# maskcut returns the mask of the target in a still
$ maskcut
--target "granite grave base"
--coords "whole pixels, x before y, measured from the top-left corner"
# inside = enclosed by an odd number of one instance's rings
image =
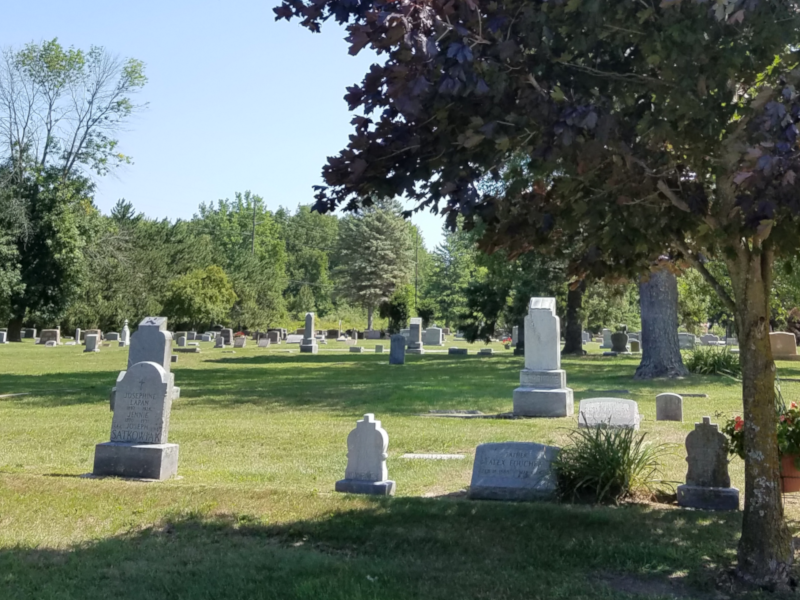
[[[336,482],[335,487],[335,492],[346,493],[376,495],[391,496],[395,494],[396,485],[395,481],[389,480],[380,482],[376,482],[348,479],[344,479]]]
[[[719,488],[690,485],[682,485],[677,487],[677,498],[679,506],[691,508],[707,510],[734,511],[739,509],[739,490],[736,488]]]
[[[93,473],[94,476],[111,476],[142,479],[165,480],[177,475],[179,446],[175,444],[146,444],[111,442],[96,444]]]
[[[520,387],[513,390],[513,412],[514,416],[537,417],[568,417],[574,414],[573,390],[569,388],[561,389],[539,389],[527,387]]]

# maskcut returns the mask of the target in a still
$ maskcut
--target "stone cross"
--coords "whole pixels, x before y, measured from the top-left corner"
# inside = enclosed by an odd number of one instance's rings
[[[382,427],[380,421],[375,420],[374,414],[365,414],[362,420],[357,421],[356,428],[349,433],[347,440],[347,467],[345,473],[345,479],[337,482],[335,488],[337,492],[374,494],[381,495],[390,495],[394,493],[395,483],[388,480],[388,470],[386,464],[388,444],[388,435]]]

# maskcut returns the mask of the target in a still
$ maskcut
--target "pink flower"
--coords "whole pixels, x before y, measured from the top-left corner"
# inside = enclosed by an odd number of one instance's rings
[[[734,425],[734,430],[737,431],[743,430],[742,429],[744,425],[744,421],[740,418],[742,417],[736,417]]]
[[[791,402],[790,407],[792,409],[796,409],[798,406],[796,402]]]

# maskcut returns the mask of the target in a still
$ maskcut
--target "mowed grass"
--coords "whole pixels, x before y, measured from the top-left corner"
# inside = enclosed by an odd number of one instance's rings
[[[300,354],[297,345],[258,349],[251,342],[233,353],[202,344],[202,354],[183,354],[172,367],[182,398],[173,405],[169,441],[180,444],[179,478],[161,484],[90,478],[95,444],[108,440],[111,420],[107,395],[127,360],[127,350],[113,345],[85,355],[80,347],[43,348],[29,342],[0,346],[0,395],[27,394],[0,398],[0,599],[304,598],[381,599],[431,598],[460,599],[712,597],[716,575],[733,564],[741,515],[679,510],[667,505],[645,504],[605,507],[468,501],[459,492],[469,485],[475,448],[479,443],[510,440],[562,444],[578,419],[461,419],[424,416],[431,410],[476,409],[488,414],[509,412],[523,360],[494,343],[495,357],[460,357],[439,353],[408,357],[405,366],[389,366],[387,354],[374,354],[375,341],[364,341],[365,354],[348,353],[345,344],[329,343],[315,356]],[[594,344],[588,357],[563,361],[577,400],[604,395],[637,399],[649,440],[670,445],[664,464],[664,480],[678,484],[685,477],[684,435],[706,414],[718,422],[740,410],[740,384],[730,378],[693,376],[679,381],[634,382],[637,358],[603,358]],[[333,484],[345,474],[347,434],[364,413],[373,412],[389,433],[389,474],[397,483],[397,498],[386,499],[335,494]],[[655,395],[663,391],[709,395],[685,398],[683,423],[655,422]],[[465,460],[431,461],[401,459],[403,453],[464,453]],[[793,528],[800,513],[800,503],[788,496],[785,504]],[[800,377],[800,365],[779,362],[782,377]],[[734,484],[742,489],[742,464],[737,458],[730,466]],[[786,401],[798,397],[800,383],[783,383]]]

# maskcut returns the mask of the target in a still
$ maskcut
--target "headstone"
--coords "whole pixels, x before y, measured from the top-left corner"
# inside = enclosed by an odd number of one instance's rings
[[[58,343],[53,340],[49,340],[51,341],[47,341],[45,344],[46,347],[57,347],[58,345]]]
[[[232,345],[233,333],[232,329],[228,328],[223,328],[220,332],[220,336],[224,339],[226,347]]]
[[[422,341],[422,318],[412,318],[410,321],[410,329],[408,347],[407,349],[410,354],[424,354],[424,345]]]
[[[120,340],[120,346],[129,346],[130,342],[130,331],[127,318],[126,319],[121,333]]]
[[[594,398],[581,400],[580,404],[578,421],[579,427],[592,427],[631,428],[635,430],[639,429],[641,418],[638,411],[638,404],[634,401],[629,399],[609,398]]]
[[[335,487],[336,492],[378,495],[394,495],[395,489],[395,482],[388,479],[388,473],[386,462],[389,438],[386,432],[381,426],[381,422],[376,420],[373,414],[365,414],[363,419],[358,421],[355,429],[350,432],[347,441],[347,456],[348,460],[344,479],[336,482]]]
[[[37,332],[36,328],[27,328],[23,330],[24,336],[23,334],[23,339],[35,339],[37,336]]]
[[[774,332],[769,334],[770,343],[773,359],[778,360],[800,360],[800,356],[797,355],[797,347],[795,334],[786,332]]]
[[[513,391],[513,412],[515,416],[544,417],[565,417],[573,415],[573,391],[566,387],[566,372],[561,369],[560,356],[560,321],[556,314],[555,298],[530,298],[527,315],[524,322],[524,339],[525,367],[520,374],[520,386]]]
[[[603,342],[601,348],[604,349],[610,349],[612,346],[612,338],[611,340],[612,332],[610,329],[603,329],[602,332]]]
[[[443,333],[446,337],[447,336],[451,335],[451,331],[450,328],[445,327],[444,329],[443,327]]]
[[[85,347],[84,352],[99,352],[99,342],[100,344],[99,336],[95,334],[87,334],[85,337]]]
[[[106,334],[104,340],[110,342],[115,341],[119,341],[120,337],[119,333],[115,332],[110,332]]]
[[[583,344],[590,343],[592,339],[591,335],[588,331],[583,331],[582,334],[582,342]]]
[[[478,353],[478,355],[485,356],[492,356],[493,354],[493,349],[491,348],[481,348]]]
[[[389,364],[393,365],[397,364],[401,365],[405,362],[406,338],[401,334],[391,335],[390,344],[390,357]]]
[[[280,344],[281,340],[281,336],[279,331],[272,330],[268,332],[268,338],[271,344]]]
[[[196,339],[197,335],[198,334],[194,331],[190,331],[188,332],[187,333],[187,338],[189,341],[193,341]]]
[[[179,337],[177,339],[177,346],[182,347],[186,347],[187,343],[187,338],[185,334],[179,333]]]
[[[171,357],[171,363],[177,363],[178,361],[178,355],[174,355],[174,353]]]
[[[524,319],[521,326],[518,326],[518,336],[517,343],[515,347],[513,352],[515,356],[525,356],[525,330]]]
[[[81,337],[82,333],[80,328],[76,328],[75,333],[75,340],[79,345],[81,342]]]
[[[517,345],[519,336],[519,326],[513,326],[512,329],[511,342],[511,346],[514,347]]]
[[[424,335],[423,342],[425,346],[444,346],[444,335],[442,329],[438,327],[433,326],[426,329]]]
[[[466,348],[450,347],[448,350],[448,355],[468,355],[468,349]]]
[[[385,346],[382,344],[376,344],[375,348],[375,352],[378,353],[384,353],[385,349]]]
[[[314,313],[310,312],[306,314],[305,321],[305,327],[302,341],[300,347],[300,353],[307,353],[318,354],[318,345],[314,333],[314,329],[315,317]]]
[[[8,343],[7,336],[7,331],[3,331],[1,332],[0,333],[0,344],[6,344]]]
[[[271,342],[269,338],[267,337],[263,337],[258,340],[257,344],[259,348],[266,348],[270,346]]]
[[[349,352],[354,353],[363,353],[364,348],[363,347],[355,346],[350,346],[349,348]]]
[[[710,417],[703,417],[702,423],[696,423],[694,430],[687,435],[686,443],[688,469],[685,485],[678,486],[677,491],[678,505],[685,507],[712,510],[739,510],[739,490],[730,486],[730,479],[728,471],[728,444],[727,437],[719,431],[718,425],[710,423]]]
[[[331,329],[327,330],[326,335],[327,339],[338,340],[339,337],[341,337],[341,331],[337,329]]]
[[[171,406],[173,397],[172,378],[159,364],[152,362],[141,362],[132,365],[117,383],[117,400],[112,423],[110,442],[98,444],[95,453],[93,475],[98,476],[112,476],[161,480],[170,478],[177,473],[178,444],[168,444],[168,432]]]
[[[132,335],[128,358],[128,368],[139,362],[154,362],[160,365],[165,371],[169,372],[172,341],[172,334],[166,330],[167,319],[163,317],[147,317],[139,323],[136,331]]]
[[[561,448],[528,442],[483,443],[477,447],[468,497],[475,499],[510,500],[532,500],[553,498],[556,491],[556,480],[551,466]]]
[[[200,338],[200,341],[205,342],[209,342],[213,341],[213,337],[208,334],[202,334]]]
[[[234,339],[234,348],[244,348],[246,345],[246,337],[244,336],[235,336]]]
[[[40,332],[39,342],[38,343],[42,345],[46,345],[46,343],[53,340],[56,344],[60,344],[60,329],[45,329]]]
[[[683,418],[683,399],[680,395],[672,393],[663,393],[656,396],[656,421],[675,421],[682,422]]]
[[[291,334],[287,335],[286,340],[285,340],[287,344],[302,344],[304,337],[303,335],[302,335]]]
[[[211,339],[208,341],[213,341],[215,340],[217,336],[217,332],[213,331],[206,331],[204,335],[209,337]]]
[[[696,345],[696,338],[694,334],[683,332],[678,332],[679,345],[680,349],[687,350],[693,350]]]
[[[628,336],[624,333],[618,332],[611,335],[611,351],[618,353],[627,353],[628,349],[627,345],[628,343]]]
[[[379,330],[368,330],[364,332],[364,339],[371,340],[376,340],[381,338],[381,331]]]
[[[700,337],[700,342],[702,346],[718,345],[719,337],[715,335],[711,334],[706,334]]]
[[[630,352],[633,353],[640,353],[641,351],[640,342],[637,340],[631,340],[630,343]]]
[[[220,336],[216,338],[215,343],[215,348],[225,348],[226,346],[224,338]]]

